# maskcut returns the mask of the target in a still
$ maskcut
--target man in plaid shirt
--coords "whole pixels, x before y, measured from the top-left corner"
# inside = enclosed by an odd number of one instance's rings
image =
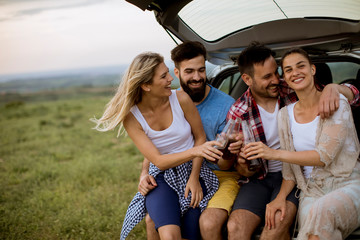
[[[268,146],[276,149],[280,148],[280,145],[277,128],[277,114],[279,109],[286,105],[297,101],[296,95],[279,76],[277,63],[274,58],[274,54],[270,49],[259,43],[254,42],[239,54],[238,63],[239,69],[242,74],[242,78],[249,88],[232,106],[228,113],[227,118],[235,119],[239,117],[243,121],[247,121],[255,136],[256,141],[261,141]],[[247,168],[246,160],[240,158],[236,164],[236,169],[244,176],[252,176],[245,181],[240,190],[233,206],[233,209],[228,222],[228,239],[251,239],[252,234],[265,217],[266,204],[272,201],[276,196],[280,189],[282,181],[282,162],[271,159],[262,159],[263,167],[257,172],[250,172]],[[321,117],[328,117],[337,109],[339,98],[339,92],[347,97],[352,105],[359,105],[359,91],[351,85],[347,84],[342,85],[330,84],[324,88],[320,102],[321,108],[319,111]],[[293,222],[297,210],[298,200],[295,187],[289,195],[288,194],[285,219],[280,220],[280,214],[275,217],[275,228],[270,229],[264,228],[261,237],[268,239],[290,239],[289,229]]]

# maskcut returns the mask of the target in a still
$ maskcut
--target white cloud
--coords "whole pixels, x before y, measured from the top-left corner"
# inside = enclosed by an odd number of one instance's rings
[[[1,6],[3,13],[0,19],[8,19],[0,22],[0,45],[1,49],[0,60],[0,74],[38,71],[95,66],[113,65],[129,63],[136,54],[145,51],[153,51],[161,53],[168,60],[170,56],[170,50],[176,45],[156,21],[152,12],[144,12],[136,7],[124,1],[117,0],[97,1],[80,1],[66,0],[57,5],[45,5],[44,1],[16,2],[12,4]],[[34,14],[23,14],[30,12]]]

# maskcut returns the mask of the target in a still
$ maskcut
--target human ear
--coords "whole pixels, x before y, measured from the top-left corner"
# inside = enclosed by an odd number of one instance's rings
[[[241,76],[246,85],[250,87],[251,85],[251,81],[252,79],[248,74],[244,73],[245,74],[241,74],[243,75]]]
[[[311,66],[311,72],[313,76],[315,75],[316,71],[316,67],[313,63]]]
[[[174,70],[175,77],[176,76],[179,80],[179,73],[180,73],[179,69],[175,67]]]
[[[149,84],[141,84],[141,87],[143,91],[148,92],[150,91],[150,89],[148,85]]]

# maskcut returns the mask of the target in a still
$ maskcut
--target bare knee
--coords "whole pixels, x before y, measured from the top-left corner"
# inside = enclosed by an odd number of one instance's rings
[[[310,234],[308,238],[308,240],[319,240],[319,237],[316,235],[314,235]]]
[[[273,228],[274,230],[281,231],[288,231],[292,223],[292,218],[287,218],[281,219],[281,212],[279,211],[275,213],[275,228]]]
[[[266,228],[265,226],[262,233],[260,239],[290,239],[290,228],[294,220],[297,210],[296,206],[291,202],[287,201],[287,211],[285,216],[283,220],[281,220],[281,213],[280,211],[276,212],[275,217],[275,226],[270,229]]]
[[[281,213],[279,212],[278,211],[275,215],[275,226],[273,226],[270,230],[269,228],[265,226],[262,231],[260,239],[262,240],[269,239],[290,239],[289,228],[291,224],[281,221]]]
[[[166,225],[158,228],[159,232],[160,238],[162,240],[181,240],[181,231],[179,226],[173,225]]]
[[[201,231],[204,232],[202,231],[206,232],[213,231],[214,228],[218,228],[218,226],[215,219],[214,219],[201,215],[200,218],[199,222]]]
[[[229,237],[229,239],[237,239],[241,236],[242,239],[250,239],[257,226],[259,225],[261,221],[260,217],[253,213],[249,211],[245,210],[235,210],[230,216],[228,221],[227,226]]]
[[[231,234],[235,234],[239,233],[240,234],[242,229],[241,228],[240,224],[237,222],[235,218],[232,218],[230,217],[227,223],[227,229],[230,235]]]
[[[180,240],[181,238],[181,237],[179,238],[178,234],[177,234],[173,232],[167,231],[163,231],[165,232],[160,233],[160,239],[163,240]]]
[[[201,215],[199,220],[200,224],[200,228],[205,228],[203,229],[211,230],[215,228],[221,228],[222,226],[226,221],[228,217],[228,213],[227,211],[223,209],[212,208],[210,209],[206,209]]]
[[[203,239],[221,239],[222,237],[222,228],[226,221],[228,217],[228,213],[227,211],[223,209],[213,208],[209,208],[204,211],[201,215],[199,220],[200,228],[201,235]]]

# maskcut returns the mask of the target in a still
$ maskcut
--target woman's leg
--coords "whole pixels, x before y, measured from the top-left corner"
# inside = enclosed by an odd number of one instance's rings
[[[199,207],[195,207],[197,208],[189,208],[184,215],[181,220],[182,225],[181,226],[181,230],[182,236],[184,239],[188,239],[193,240],[201,239],[200,232],[199,220],[201,213],[201,211]],[[202,179],[200,179],[200,183],[203,191],[204,197],[206,194],[206,187]]]
[[[309,235],[309,236],[308,240],[320,240],[318,236],[314,235]]]
[[[321,239],[342,239],[349,235],[359,224],[358,216],[359,208],[356,203],[359,195],[353,194],[358,192],[359,186],[347,185],[347,186],[337,189],[317,199],[305,197],[302,201],[302,212],[300,209],[299,214],[300,220],[303,224],[300,229],[298,237],[308,237],[312,235],[318,236]]]
[[[181,240],[181,231],[179,226],[175,225],[166,225],[158,228],[159,235],[161,240]]]
[[[201,213],[200,208],[196,207],[197,208],[190,208],[184,215],[182,219],[182,223],[181,230],[182,236],[184,239],[188,239],[192,240],[201,239],[200,234],[199,221],[200,215]]]
[[[181,232],[180,228],[181,224],[181,220],[179,200],[177,195],[175,191],[166,183],[164,179],[164,175],[161,173],[156,177],[156,181],[158,186],[147,195],[145,201],[146,207],[149,214],[151,218],[155,223],[155,227],[158,231],[161,239],[181,239]]]

